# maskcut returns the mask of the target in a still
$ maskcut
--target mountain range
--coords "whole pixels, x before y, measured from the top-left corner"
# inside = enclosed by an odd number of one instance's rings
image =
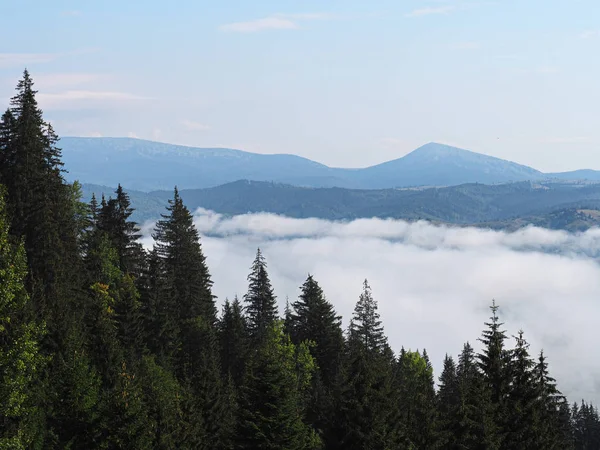
[[[429,143],[400,158],[369,167],[357,169],[333,168],[299,156],[287,154],[259,154],[224,148],[195,148],[130,138],[107,138],[63,137],[60,141],[68,180],[106,186],[115,186],[120,183],[128,188],[141,191],[170,190],[176,185],[181,189],[209,188],[241,180],[266,181],[304,187],[333,187],[359,189],[378,189],[423,186],[450,186],[471,183],[493,184],[524,181],[561,180],[581,180],[600,181],[600,171],[584,170],[559,173],[543,173],[533,168],[497,158],[438,143]]]
[[[410,221],[425,220],[435,223],[482,226],[500,229],[514,229],[530,224],[556,229],[583,230],[600,224],[600,184],[576,184],[561,182],[542,183],[526,182],[509,183],[496,185],[470,184],[438,188],[375,189],[365,190],[337,188],[313,188],[292,186],[276,183],[241,180],[212,188],[181,190],[180,195],[191,211],[202,208],[229,216],[250,213],[267,212],[297,218],[319,218],[331,220],[348,220],[373,217],[401,219]],[[173,190],[146,192],[128,190],[135,212],[133,218],[140,223],[160,218],[173,195]],[[97,198],[113,195],[114,188],[83,184],[83,195],[88,201],[94,192]]]

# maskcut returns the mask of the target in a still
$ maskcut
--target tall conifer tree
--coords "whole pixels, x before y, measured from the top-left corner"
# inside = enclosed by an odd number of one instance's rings
[[[248,321],[248,328],[251,339],[256,340],[261,338],[265,331],[270,328],[278,316],[276,300],[267,271],[267,266],[266,261],[260,249],[258,249],[248,277],[249,286],[247,294],[244,297],[246,314]]]

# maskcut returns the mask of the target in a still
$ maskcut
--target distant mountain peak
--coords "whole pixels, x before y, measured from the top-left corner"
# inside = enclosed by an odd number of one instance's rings
[[[403,157],[374,166],[358,169],[333,168],[299,156],[282,154],[259,154],[224,148],[197,148],[149,141],[132,138],[87,138],[67,137],[60,140],[68,179],[108,186],[115,186],[120,183],[130,189],[149,191],[172,188],[175,184],[181,189],[212,187],[240,180],[265,181],[297,186],[381,189],[386,188],[432,186],[446,186],[470,183],[494,184],[530,180],[542,180],[550,177],[534,169],[512,162],[437,142],[429,142]],[[589,171],[580,171],[563,174],[551,174],[552,178],[571,179],[600,179],[600,173]]]
[[[409,153],[404,157],[415,156],[440,156],[453,157],[461,155],[465,156],[470,155],[478,155],[484,157],[488,155],[483,155],[472,151],[449,145],[435,142],[430,142],[425,144]]]

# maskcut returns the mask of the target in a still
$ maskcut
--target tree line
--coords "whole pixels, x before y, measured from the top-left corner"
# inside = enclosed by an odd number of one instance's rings
[[[39,109],[31,75],[25,71],[8,108],[0,120],[0,397],[0,449],[502,449],[600,449],[600,421],[597,409],[590,402],[568,403],[551,376],[545,354],[532,355],[522,331],[514,339],[505,333],[494,302],[480,338],[481,353],[466,342],[456,359],[446,355],[441,373],[436,379],[426,350],[391,350],[369,284],[365,280],[347,330],[312,274],[302,283],[300,296],[280,316],[263,253],[259,249],[249,269],[247,294],[241,299],[225,300],[219,312],[198,231],[177,190],[153,232],[154,248],[146,251],[140,243],[140,228],[130,219],[133,209],[127,194],[120,185],[110,197],[83,202],[79,184],[65,182],[57,136]]]

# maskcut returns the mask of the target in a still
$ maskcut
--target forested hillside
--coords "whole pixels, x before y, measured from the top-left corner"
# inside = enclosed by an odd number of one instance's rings
[[[425,220],[448,224],[486,226],[503,229],[533,224],[549,228],[583,230],[600,223],[593,211],[600,208],[600,184],[575,184],[553,183],[536,184],[525,182],[496,185],[468,184],[443,188],[364,190],[333,188],[307,188],[271,183],[242,180],[213,188],[205,189],[182,190],[181,195],[189,209],[193,211],[200,207],[227,215],[266,212],[297,218],[313,217],[331,220],[349,220],[375,217],[408,220]],[[147,193],[131,190],[131,197],[136,205],[135,221],[158,220],[173,192],[161,191]],[[91,185],[82,185],[84,198],[90,200],[93,194],[98,198],[104,193],[109,196],[115,188]]]
[[[249,267],[247,295],[217,303],[199,235],[177,188],[154,231],[155,246],[147,252],[139,243],[139,228],[131,218],[134,206],[121,186],[112,195],[83,202],[79,185],[65,183],[55,133],[38,108],[31,76],[25,71],[10,106],[0,120],[0,184],[4,185],[0,205],[0,449],[537,449],[600,449],[600,421],[596,407],[582,399],[566,399],[560,392],[543,352],[530,349],[523,332],[512,338],[505,333],[496,304],[491,301],[491,318],[482,325],[483,333],[461,349],[449,348],[442,373],[434,374],[425,349],[390,348],[369,285],[365,279],[348,328],[342,330],[341,319],[312,274],[302,281],[301,293],[281,315],[269,277],[266,257],[259,249]]]

